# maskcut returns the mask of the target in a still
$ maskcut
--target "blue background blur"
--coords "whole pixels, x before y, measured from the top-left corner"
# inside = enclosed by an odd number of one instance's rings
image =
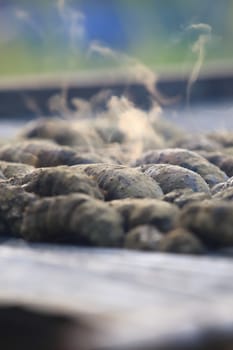
[[[88,49],[93,41],[98,41],[111,48],[139,58],[146,64],[156,69],[163,69],[172,65],[180,66],[185,63],[192,63],[195,57],[190,49],[200,33],[186,30],[192,23],[206,23],[212,26],[212,38],[207,47],[207,62],[219,61],[223,64],[232,61],[233,53],[232,43],[233,31],[233,0],[223,0],[219,1],[205,0],[186,1],[182,0],[144,0],[81,0],[65,1],[61,0],[49,1],[43,0],[35,2],[27,0],[0,0],[0,75],[4,75],[66,71],[97,68],[115,65],[117,63],[110,60],[87,56]]]

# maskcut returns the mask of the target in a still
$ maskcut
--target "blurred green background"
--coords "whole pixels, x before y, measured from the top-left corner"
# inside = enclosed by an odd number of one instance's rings
[[[115,59],[90,52],[93,42],[98,41],[102,45],[131,56],[135,57],[150,67],[160,72],[172,69],[179,71],[193,64],[197,57],[197,53],[192,52],[192,47],[199,35],[203,34],[203,30],[187,29],[194,24],[205,23],[212,27],[211,36],[205,47],[205,67],[216,61],[221,66],[232,63],[233,53],[233,0],[223,0],[219,1],[207,0],[163,0],[159,1],[145,0],[78,0],[74,1],[56,0],[42,0],[38,1],[24,0],[0,0],[0,76],[13,76],[23,74],[69,72],[119,66],[126,64],[128,60],[122,60],[119,56]]]

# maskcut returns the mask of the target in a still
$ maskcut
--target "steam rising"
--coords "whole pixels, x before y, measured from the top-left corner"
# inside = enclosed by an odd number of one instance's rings
[[[57,0],[57,8],[60,14],[63,14],[65,6],[65,0]]]
[[[64,117],[68,118],[70,116],[71,112],[68,106],[68,100],[67,96],[68,92],[68,88],[65,83],[62,87],[61,92],[61,93],[53,95],[49,100],[48,105],[49,110],[53,113],[61,116],[62,117],[66,116]]]
[[[150,69],[142,63],[137,59],[121,52],[118,52],[110,48],[103,45],[96,41],[93,41],[90,45],[88,52],[89,55],[95,53],[107,58],[111,59],[118,63],[121,63],[127,66],[128,73],[136,82],[141,83],[145,86],[147,90],[151,95],[153,99],[164,104],[166,101],[158,91],[156,87],[157,79],[157,75]]]
[[[14,15],[18,21],[25,23],[30,27],[32,31],[36,33],[39,37],[40,39],[44,39],[44,33],[40,26],[37,25],[35,21],[33,21],[32,16],[31,18],[30,13],[23,9],[19,9],[17,7],[14,11]]]
[[[98,113],[102,112],[103,108],[103,105],[106,105],[110,98],[112,94],[111,90],[107,89],[106,90],[102,90],[90,98],[88,101],[77,97],[72,99],[72,104],[78,112],[74,113],[79,116],[81,118],[84,116],[90,118],[97,115]]]
[[[70,49],[74,50],[73,51],[77,50],[78,46],[85,36],[85,15],[80,11],[74,8],[67,5],[66,4],[65,0],[57,0],[56,7],[59,15],[62,20],[65,31],[68,27],[68,36],[70,44]]]
[[[108,107],[110,114],[114,114],[118,120],[120,129],[126,133],[130,141],[134,142],[139,140],[147,136],[154,135],[154,131],[151,126],[150,117],[158,115],[160,110],[157,106],[152,110],[148,113],[135,107],[132,102],[127,99],[126,97],[122,96],[123,97],[112,96],[108,103]]]
[[[103,91],[88,101],[77,98],[73,99],[72,103],[76,110],[74,113],[68,106],[67,93],[68,85],[62,86],[62,92],[52,97],[49,102],[49,107],[52,112],[61,116],[82,119],[83,117],[90,118],[94,115],[102,115],[106,117],[123,132],[128,143],[132,145],[131,156],[134,158],[139,156],[148,145],[158,147],[163,146],[163,140],[155,131],[152,125],[154,120],[157,118],[161,111],[160,104],[168,101],[161,96],[156,87],[157,75],[153,71],[136,59],[122,52],[118,52],[95,41],[90,43],[87,55],[97,54],[127,67],[129,77],[136,82],[144,85],[150,95],[154,105],[148,113],[135,107],[133,103],[123,96],[119,97],[111,95],[110,91]],[[62,25],[61,29],[67,31],[69,41],[70,57],[73,61],[78,57],[77,53],[80,48],[80,44],[85,36],[85,16],[80,12],[67,5],[65,0],[56,0],[55,4],[58,14],[62,21]],[[205,41],[205,34],[201,35],[194,48],[194,52],[200,52],[200,57],[196,65],[190,78],[189,91],[192,84],[197,78],[202,60]],[[17,17],[33,26],[33,22],[27,12],[21,11],[17,11]],[[39,114],[39,111],[34,101],[28,100],[27,104]],[[107,112],[103,112],[98,111],[98,107],[103,101],[107,106]],[[194,29],[202,29],[204,28],[192,28]]]
[[[158,146],[162,146],[163,140],[159,137],[155,131],[152,126],[152,122],[154,118],[156,119],[160,113],[160,109],[157,104],[152,108],[150,112],[148,113],[135,107],[126,97],[122,96],[123,97],[112,96],[108,103],[108,112],[110,116],[114,118],[117,122],[119,129],[123,131],[127,138],[127,140],[133,147],[131,153],[132,159],[139,156],[147,145],[147,141],[152,141]]]
[[[129,75],[136,81],[144,85],[154,101],[152,109],[148,113],[137,108],[124,96],[119,97],[110,95],[112,94],[108,91],[103,91],[98,94],[88,101],[77,98],[72,100],[72,104],[78,111],[72,115],[80,119],[84,116],[87,118],[97,114],[97,116],[103,114],[123,132],[128,142],[133,145],[133,149],[131,153],[132,157],[136,157],[140,155],[147,143],[151,141],[158,146],[162,145],[162,140],[157,134],[152,126],[153,120],[157,118],[161,111],[158,102],[164,100],[156,89],[157,75],[135,58],[129,56],[121,52],[118,52],[108,47],[101,45],[99,42],[95,41],[90,44],[87,55],[97,54],[101,56],[123,64],[127,66]],[[64,97],[60,102],[58,98],[53,99],[51,108],[67,113]],[[99,103],[100,105],[103,101],[107,103],[107,112],[97,112]],[[64,8],[64,2],[59,2],[59,8]],[[79,17],[81,20],[82,16]]]
[[[80,46],[85,36],[85,16],[82,12],[75,9],[67,5],[65,0],[57,0],[55,4],[57,10],[60,17],[62,21],[62,27],[65,32],[67,32],[68,39],[69,53],[69,66],[71,67],[75,64],[78,57],[78,51],[80,50]],[[72,116],[72,112],[68,105],[68,82],[64,82],[61,88],[61,92],[53,96],[49,100],[49,104],[48,106],[50,111],[59,115],[66,118]],[[82,104],[80,101],[80,105],[77,104],[77,108],[87,111],[87,107],[83,108],[85,103],[84,100]],[[75,103],[72,104],[76,106]]]
[[[26,107],[27,107],[28,111],[29,110],[39,117],[43,115],[43,114],[39,106],[39,105],[36,100],[32,97],[25,94],[23,94],[22,97]]]
[[[189,103],[191,94],[191,90],[193,85],[197,80],[199,76],[201,68],[203,64],[205,58],[206,50],[206,46],[210,40],[211,38],[212,33],[212,29],[210,25],[204,23],[200,23],[198,24],[193,24],[186,29],[189,30],[194,30],[201,31],[201,32],[198,38],[195,42],[192,47],[192,52],[197,55],[197,59],[195,63],[192,71],[188,81],[187,90],[187,103]]]

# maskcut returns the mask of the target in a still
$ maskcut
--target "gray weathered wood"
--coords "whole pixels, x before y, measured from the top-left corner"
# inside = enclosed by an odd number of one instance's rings
[[[204,332],[213,329],[223,332],[233,334],[233,263],[232,259],[213,256],[206,257],[179,256],[163,254],[132,252],[123,250],[83,249],[72,247],[45,246],[41,245],[31,246],[18,244],[2,244],[0,248],[0,304],[13,304],[58,311],[74,316],[82,316],[96,326],[101,336],[96,342],[101,344],[101,349],[108,346],[118,346],[124,348],[128,345],[139,344],[165,344],[171,339],[193,339],[198,340]]]

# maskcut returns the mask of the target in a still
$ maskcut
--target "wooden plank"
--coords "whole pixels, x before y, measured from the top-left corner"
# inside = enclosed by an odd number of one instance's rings
[[[24,305],[36,308],[63,312],[74,317],[82,316],[98,329],[98,344],[100,349],[117,349],[134,348],[137,344],[152,345],[158,347],[177,342],[181,345],[189,340],[189,344],[200,342],[206,332],[213,336],[216,329],[222,337],[233,335],[233,261],[228,258],[213,256],[203,257],[181,256],[132,252],[124,250],[85,249],[42,245],[30,245],[18,244],[2,244],[0,250],[0,300],[2,304],[13,305]]]

